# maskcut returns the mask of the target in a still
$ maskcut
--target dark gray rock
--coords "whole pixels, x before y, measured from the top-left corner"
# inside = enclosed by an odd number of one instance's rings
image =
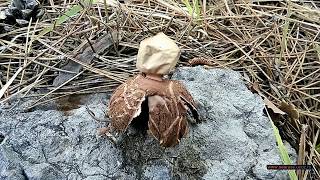
[[[54,110],[38,110],[26,113],[21,112],[18,108],[11,110],[3,109],[0,113],[0,131],[5,137],[0,147],[0,179],[137,179],[152,179],[156,180],[165,179],[289,179],[286,171],[267,171],[266,164],[282,164],[280,159],[273,132],[269,121],[263,114],[264,105],[260,97],[250,92],[243,83],[239,74],[230,70],[215,69],[207,70],[201,67],[193,68],[179,68],[172,77],[182,81],[193,96],[199,106],[199,110],[203,117],[204,121],[196,125],[190,125],[189,135],[177,146],[173,148],[163,148],[151,137],[147,133],[127,131],[120,143],[114,145],[109,139],[97,137],[96,128],[105,126],[105,122],[96,121],[88,113],[86,106],[93,112],[98,119],[104,119],[104,112],[106,108],[106,95],[94,95],[88,98],[88,103],[79,105],[76,109],[66,112]],[[293,150],[292,155],[296,156]]]
[[[39,2],[35,0],[12,0],[11,3],[6,10],[2,12],[5,12],[0,14],[4,14],[3,15],[2,19],[0,16],[0,20],[5,20],[6,23],[10,24],[14,24],[15,22],[20,25],[23,26],[27,25],[30,19],[33,18],[33,20],[34,20],[41,17],[44,13],[44,11],[43,10],[39,8]]]

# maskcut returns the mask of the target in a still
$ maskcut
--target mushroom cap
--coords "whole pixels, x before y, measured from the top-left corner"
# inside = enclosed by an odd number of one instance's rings
[[[161,75],[168,74],[176,65],[180,55],[180,50],[175,41],[171,39],[163,33],[161,32],[156,35],[152,37],[143,40],[140,44],[139,50],[138,51],[136,67],[142,72],[145,73],[159,74]]]

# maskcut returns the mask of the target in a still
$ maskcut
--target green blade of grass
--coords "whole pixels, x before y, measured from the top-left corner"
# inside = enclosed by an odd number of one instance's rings
[[[189,0],[182,0],[182,1],[187,8],[190,15],[193,16],[193,9],[189,2]]]
[[[200,8],[199,1],[197,0],[192,0],[192,7],[191,5],[189,1],[190,0],[182,0],[183,3],[186,7],[191,17],[194,17],[194,13],[196,15],[196,19],[199,19],[200,17],[201,10]]]
[[[317,44],[314,45],[315,49],[315,50],[319,60],[320,60],[320,46]]]
[[[282,140],[281,136],[280,136],[278,128],[274,125],[271,119],[270,120],[270,121],[272,125],[274,133],[278,146],[280,154],[282,160],[285,165],[290,165],[292,164],[289,156],[287,152],[286,148],[283,143]],[[297,176],[294,170],[289,170],[288,173],[291,180],[298,180]]]
[[[316,147],[316,151],[320,153],[320,145],[319,143]]]
[[[196,12],[197,18],[198,20],[200,17],[200,11],[201,13],[200,9],[199,2],[198,0],[193,0],[193,5],[194,9],[193,7],[195,14]]]
[[[283,29],[282,35],[282,39],[280,45],[280,55],[279,59],[276,59],[276,65],[279,66],[280,66],[281,62],[281,60],[285,51],[287,48],[287,44],[289,28],[290,21],[289,18],[290,18],[292,14],[291,9],[291,0],[289,0],[288,3],[287,8],[288,6],[287,11],[288,11],[287,15],[285,19],[285,23]]]
[[[80,5],[75,5],[72,7],[56,20],[54,24],[53,24],[49,27],[46,28],[41,31],[37,37],[37,38],[42,36],[49,32],[51,32],[54,28],[54,27],[59,25],[65,22],[71,18],[72,17],[76,15],[83,10],[83,7],[79,4]],[[97,0],[85,0],[81,3],[84,4],[92,3],[96,3],[99,1]]]

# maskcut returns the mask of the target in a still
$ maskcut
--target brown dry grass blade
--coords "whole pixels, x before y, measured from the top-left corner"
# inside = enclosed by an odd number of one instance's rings
[[[305,165],[305,149],[306,137],[307,125],[303,124],[301,129],[301,133],[299,146],[298,159],[297,164],[300,165]],[[304,174],[304,171],[300,170],[297,170],[297,175],[299,179],[302,179]]]

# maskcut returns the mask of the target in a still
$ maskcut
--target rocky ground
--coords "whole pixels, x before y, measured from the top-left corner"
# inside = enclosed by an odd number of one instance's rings
[[[271,125],[263,113],[264,105],[262,99],[248,90],[241,78],[240,74],[230,70],[215,69],[207,70],[201,67],[190,68],[186,67],[177,69],[172,78],[182,81],[193,96],[199,106],[199,110],[204,121],[196,125],[190,125],[190,133],[177,147],[164,149],[151,137],[138,131],[129,131],[124,135],[123,139],[116,144],[106,138],[97,136],[97,128],[105,126],[109,120],[103,116],[109,96],[105,94],[93,95],[86,97],[74,97],[65,101],[59,101],[48,107],[38,108],[30,112],[22,112],[23,103],[12,109],[7,109],[3,104],[0,108],[0,179],[30,179],[34,180],[47,179],[144,179],[263,179],[288,179],[287,171],[270,171],[266,169],[266,164],[282,164],[279,155]],[[292,157],[296,159],[296,154],[293,149],[289,147],[289,151]],[[64,105],[69,103],[73,104],[74,108],[69,109]],[[88,112],[92,111],[97,119],[93,118]]]

